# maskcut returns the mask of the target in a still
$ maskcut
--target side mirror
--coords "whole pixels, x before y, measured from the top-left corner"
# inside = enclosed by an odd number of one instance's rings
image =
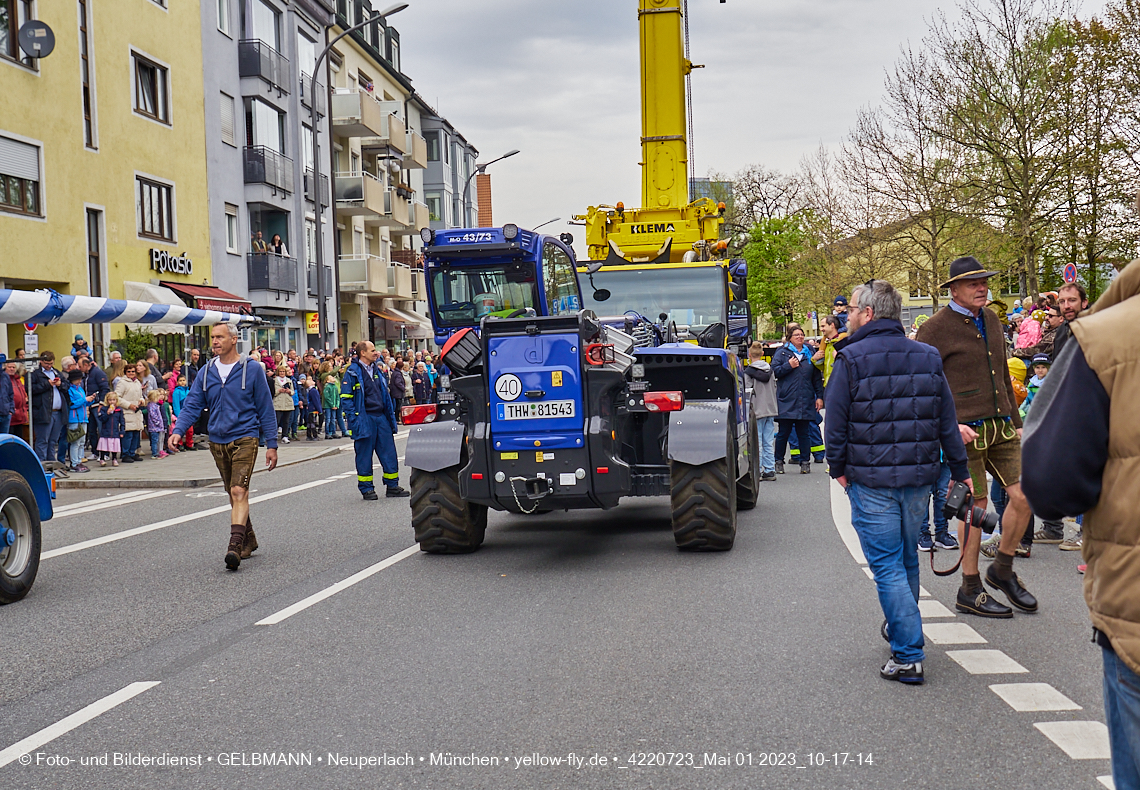
[[[698,337],[698,345],[707,348],[715,348],[724,349],[727,338],[727,329],[723,323],[717,322],[708,326]]]

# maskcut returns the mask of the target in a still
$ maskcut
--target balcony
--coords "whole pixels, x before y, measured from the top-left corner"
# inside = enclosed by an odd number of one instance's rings
[[[403,264],[393,264],[387,268],[387,289],[384,295],[397,300],[409,301],[413,300],[412,277],[412,270]]]
[[[426,169],[428,164],[427,155],[427,144],[425,139],[420,135],[412,131],[408,131],[407,136],[407,150],[403,158],[403,166],[407,169]]]
[[[339,257],[340,279],[340,291],[345,292],[381,296],[388,294],[387,263],[381,258],[375,255],[363,254],[343,255]]]
[[[302,105],[307,108],[314,109],[319,119],[326,114],[326,108],[327,100],[325,87],[318,83],[316,93],[312,94],[312,80],[311,75],[303,73],[300,76],[300,97]],[[314,100],[316,104],[315,109],[313,105]]]
[[[268,253],[248,253],[247,260],[248,286],[250,290],[263,290],[296,293],[298,289],[297,262],[294,258]]]
[[[244,168],[244,183],[249,184],[267,184],[288,194],[293,192],[294,186],[293,160],[266,146],[255,146],[243,148]]]
[[[400,102],[392,101],[376,102],[384,116],[383,129],[374,133],[375,136],[361,135],[360,145],[362,153],[366,153],[371,155],[396,153],[402,155],[408,152],[409,148],[408,132],[404,121],[399,114],[402,106]],[[425,144],[425,160],[426,158],[426,142]]]
[[[256,39],[239,41],[239,73],[241,77],[258,77],[272,85],[282,93],[288,94],[291,83],[289,76],[289,60],[265,42]]]
[[[338,136],[363,138],[388,135],[389,120],[382,106],[365,91],[359,89],[354,91],[338,90],[332,95],[332,113],[333,133]]]
[[[423,229],[429,227],[430,221],[430,213],[428,207],[425,203],[417,202],[413,202],[414,212],[414,221],[413,232],[417,234]]]
[[[316,298],[318,295],[317,264],[307,264],[307,289],[310,296]],[[325,296],[330,297],[335,296],[335,288],[334,284],[333,271],[331,266],[324,266],[325,272]]]
[[[314,189],[314,181],[316,175],[313,170],[306,170],[304,174],[304,187],[305,199],[310,202],[315,202]],[[328,207],[330,198],[329,181],[327,176],[322,174],[319,176],[320,192],[320,202],[322,207]]]
[[[425,274],[423,270],[411,269],[412,278],[411,293],[414,300],[418,301],[422,301],[426,300],[426,285]]]
[[[390,193],[376,177],[368,173],[336,173],[334,182],[335,188],[336,210],[339,216],[365,216],[367,221],[375,221],[375,218],[388,213]]]

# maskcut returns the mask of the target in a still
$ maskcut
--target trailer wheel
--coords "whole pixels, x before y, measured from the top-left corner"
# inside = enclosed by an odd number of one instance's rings
[[[754,508],[757,502],[760,484],[760,452],[757,428],[755,418],[750,416],[748,423],[747,453],[748,469],[746,474],[737,481],[737,510],[749,510]]]
[[[477,550],[484,540],[487,518],[487,506],[467,504],[460,495],[458,480],[458,467],[451,467],[437,472],[429,472],[413,469],[410,475],[412,524],[421,550],[428,553],[447,554],[469,553]]]
[[[0,530],[11,530],[15,537],[15,543],[0,550],[0,604],[14,603],[24,597],[31,588],[37,574],[41,549],[41,537],[39,511],[31,488],[23,477],[12,471],[0,471]]]
[[[737,493],[734,444],[729,440],[727,457],[706,464],[692,465],[670,461],[672,523],[675,540],[679,549],[687,551],[727,551],[732,549],[736,534]]]

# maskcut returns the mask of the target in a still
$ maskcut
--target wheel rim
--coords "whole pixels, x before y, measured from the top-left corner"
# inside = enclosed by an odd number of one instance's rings
[[[19,498],[10,497],[0,504],[0,529],[11,529],[15,534],[15,541],[13,545],[0,550],[0,571],[11,577],[18,577],[26,570],[31,556],[32,532],[32,519],[24,504]]]

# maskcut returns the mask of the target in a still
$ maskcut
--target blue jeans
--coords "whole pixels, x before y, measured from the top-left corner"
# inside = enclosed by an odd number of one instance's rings
[[[345,410],[343,406],[338,409],[337,416],[337,420],[341,434],[345,436],[349,434],[346,421]]]
[[[149,436],[152,457],[157,457],[162,450],[161,444],[162,434],[153,432],[150,432]]]
[[[139,449],[141,438],[141,431],[136,430],[134,431],[125,431],[123,435],[121,443],[122,455],[124,458],[130,456],[136,456]]]
[[[1136,744],[1140,744],[1140,676],[1133,672],[1112,650],[1103,649],[1104,677],[1103,684],[1105,708],[1111,751],[1112,776],[1117,790],[1140,790],[1140,755],[1136,750]]]
[[[298,429],[300,413],[301,413],[300,406],[298,405],[294,407],[289,424],[289,435],[296,435]]]
[[[0,416],[0,434],[6,434],[10,433],[11,414],[6,416]]]
[[[56,448],[64,425],[64,416],[61,410],[52,411],[52,419],[50,423],[35,423],[33,427],[34,448],[37,455],[41,461],[48,461],[49,448]]]
[[[761,473],[774,473],[775,469],[775,418],[771,417],[757,418],[757,427],[759,440],[760,458]]]
[[[324,408],[324,417],[325,433],[326,437],[331,436],[336,433],[336,424],[335,417],[337,413],[337,410],[332,408]]]
[[[78,466],[82,463],[83,457],[83,453],[86,443],[86,435],[87,425],[78,423],[68,423],[67,430],[74,430],[82,426],[85,432],[83,437],[74,442],[69,442],[69,454],[68,458],[69,462],[73,468]]]
[[[847,490],[852,512],[852,523],[874,576],[881,608],[887,618],[892,652],[899,663],[912,663],[924,660],[922,622],[918,607],[919,593],[919,572],[917,544],[920,525],[929,505],[930,487],[926,486],[895,488],[872,488],[852,482]]]
[[[946,502],[951,473],[948,463],[942,462],[938,479],[931,487],[931,494],[933,501],[935,532],[936,536],[948,533],[949,523],[944,514],[944,507]],[[929,512],[923,518],[921,534],[930,536],[929,521]]]

